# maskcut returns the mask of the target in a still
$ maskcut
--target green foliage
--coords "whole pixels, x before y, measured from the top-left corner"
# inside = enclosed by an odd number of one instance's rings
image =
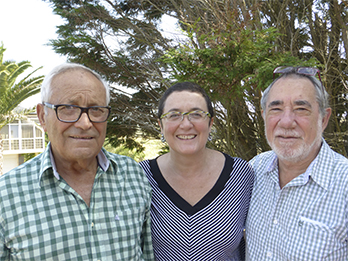
[[[155,140],[151,139],[151,140],[141,138],[137,138],[137,141],[141,144],[144,149],[141,152],[135,148],[131,149],[128,148],[123,145],[122,145],[115,147],[111,145],[108,139],[106,141],[104,145],[104,148],[110,152],[122,155],[128,156],[139,162],[146,159],[151,159],[156,157],[159,155],[163,154],[163,146],[159,140]]]
[[[106,1],[51,1],[54,5],[54,12],[66,19],[66,23],[58,27],[59,39],[50,41],[56,52],[69,56],[69,61],[81,63],[103,75],[112,85],[111,102],[112,110],[108,126],[107,134],[111,144],[115,147],[122,145],[131,150],[136,149],[139,153],[145,148],[136,140],[136,134],[141,128],[144,138],[157,136],[159,132],[156,122],[154,103],[156,104],[161,92],[165,89],[161,68],[167,66],[159,60],[170,40],[165,39],[158,31],[153,23],[140,19],[143,13],[139,12],[132,13],[128,8],[132,7],[123,1],[113,3]]]
[[[286,52],[275,52],[275,41],[280,35],[274,27],[255,31],[244,27],[237,28],[234,21],[229,24],[224,24],[225,28],[210,29],[206,34],[203,29],[198,22],[186,25],[189,40],[178,48],[171,48],[164,57],[164,61],[173,67],[175,72],[172,76],[176,81],[192,81],[201,85],[209,94],[215,106],[216,115],[213,134],[214,139],[208,146],[242,158],[250,159],[260,151],[269,150],[268,145],[264,136],[259,134],[263,126],[259,105],[261,92],[273,81],[273,69],[278,65],[312,65],[316,63],[314,59],[304,62]]]
[[[24,155],[24,162],[25,162],[33,158],[39,154],[35,153],[27,153],[25,154]]]
[[[138,152],[137,150],[133,149],[132,150],[124,147],[122,145],[115,148],[110,146],[111,145],[106,145],[105,148],[107,150],[110,152],[121,155],[127,156],[132,158],[138,162],[139,162],[145,158],[145,154],[142,152]]]
[[[58,27],[59,38],[51,42],[56,51],[69,57],[71,61],[82,63],[102,74],[111,83],[113,91],[111,104],[113,108],[107,135],[114,146],[123,145],[130,149],[144,150],[143,145],[136,140],[140,129],[145,138],[158,137],[159,131],[157,124],[156,111],[158,100],[165,89],[175,81],[189,80],[197,82],[208,91],[215,105],[216,117],[214,124],[214,139],[208,146],[248,159],[260,152],[269,149],[265,139],[259,103],[261,92],[272,82],[272,72],[275,67],[281,65],[315,65],[322,69],[323,82],[332,96],[333,115],[326,133],[330,145],[343,154],[347,155],[348,148],[347,101],[347,86],[348,21],[345,1],[270,1],[230,0],[225,1],[211,0],[122,0],[118,1],[96,0],[50,0],[54,8],[54,12],[65,19],[65,24]],[[175,17],[183,33],[178,38],[165,36],[159,25],[159,21],[164,15]],[[169,31],[173,30],[174,24],[167,26]]]
[[[1,43],[0,50],[0,129],[9,123],[17,119],[24,119],[26,115],[33,111],[33,109],[18,109],[17,106],[27,98],[40,92],[40,86],[43,80],[43,76],[31,77],[33,73],[34,73],[42,67],[35,70],[18,81],[18,77],[22,75],[31,66],[29,61],[24,61],[17,63],[13,61],[4,61],[4,53],[6,49],[4,47]],[[2,139],[0,134],[0,176],[3,170],[2,166],[3,156],[3,152]]]
[[[31,67],[30,62],[24,61],[17,63],[13,61],[4,61],[3,56],[6,49],[1,44],[0,49],[0,129],[7,124],[12,121],[16,119],[22,118],[33,110],[26,110],[28,109],[20,110],[14,110],[18,105],[27,98],[31,96],[40,92],[40,86],[43,80],[43,76],[34,77],[30,78],[32,75],[34,73],[42,67],[35,70],[27,75],[22,79],[18,80],[18,77],[22,75],[27,69]]]

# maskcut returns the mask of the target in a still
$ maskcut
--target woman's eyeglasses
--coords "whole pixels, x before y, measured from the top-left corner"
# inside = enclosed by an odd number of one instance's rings
[[[285,66],[282,66],[275,68],[273,72],[273,81],[275,78],[275,74],[278,74],[293,73],[291,72],[303,75],[312,76],[318,75],[320,82],[321,82],[320,70],[316,68],[310,67],[293,67]]]
[[[172,111],[166,113],[161,116],[160,119],[166,119],[170,122],[181,122],[184,118],[185,115],[187,115],[189,121],[196,123],[204,121],[208,116],[210,119],[210,113],[208,112],[203,111],[199,110],[195,110],[195,111],[186,112]]]

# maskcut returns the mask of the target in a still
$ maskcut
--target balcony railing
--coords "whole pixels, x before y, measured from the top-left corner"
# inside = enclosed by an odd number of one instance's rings
[[[45,149],[45,137],[43,129],[38,125],[38,119],[31,119],[29,120],[17,120],[3,127],[0,131],[1,136],[3,141],[4,154],[24,153],[41,152]]]

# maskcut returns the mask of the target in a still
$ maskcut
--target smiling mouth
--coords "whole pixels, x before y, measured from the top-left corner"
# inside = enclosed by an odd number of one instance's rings
[[[294,142],[300,139],[300,137],[296,136],[277,136],[276,139],[277,137],[280,141],[281,142]]]
[[[192,139],[196,137],[196,135],[178,135],[177,137],[180,139],[184,140],[188,140]]]
[[[76,139],[80,139],[89,140],[94,138],[91,137],[85,137],[75,136],[71,136],[71,138]]]

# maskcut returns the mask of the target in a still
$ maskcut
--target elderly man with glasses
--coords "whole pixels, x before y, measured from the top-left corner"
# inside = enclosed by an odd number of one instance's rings
[[[264,120],[267,140],[272,150],[256,156],[251,161],[256,177],[246,224],[247,260],[272,260],[276,261],[289,260],[343,260],[348,260],[348,160],[331,149],[321,136],[328,123],[331,112],[328,102],[328,95],[321,82],[315,76],[320,74],[318,69],[303,67],[281,67],[275,69],[274,75],[281,74],[265,91],[261,100],[262,113]]]
[[[133,160],[127,157],[110,153],[102,148],[105,138],[108,118],[110,111],[108,104],[110,99],[108,86],[97,73],[82,65],[67,63],[53,69],[43,82],[41,92],[42,104],[37,104],[37,114],[43,129],[47,132],[50,142],[43,153],[2,176],[0,180],[0,260],[154,260],[150,228],[150,214],[151,188],[141,167]]]

